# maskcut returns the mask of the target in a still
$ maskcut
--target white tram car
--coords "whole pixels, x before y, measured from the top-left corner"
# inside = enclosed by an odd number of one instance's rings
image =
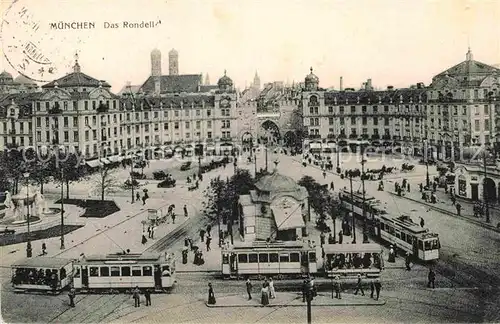
[[[140,289],[152,289],[158,292],[162,292],[173,287],[175,280],[175,260],[172,254],[166,254],[158,253],[156,254],[114,254],[103,256],[86,256],[74,265],[75,271],[73,282],[75,289],[83,291],[134,289],[137,285]]]
[[[356,244],[323,244],[323,251],[325,256],[324,261],[324,268],[326,276],[332,278],[338,276],[342,278],[356,277],[360,275],[367,278],[379,278],[381,272],[384,268],[384,262],[382,254],[382,248],[379,244],[371,243]]]
[[[439,258],[439,254],[440,244],[438,234],[429,232],[429,228],[423,228],[413,222],[409,216],[404,215],[397,217],[389,215],[380,205],[378,201],[371,197],[365,195],[365,214],[367,218],[367,224],[370,231],[377,238],[395,245],[404,251],[410,253],[415,257],[423,261],[431,261]],[[342,190],[339,195],[342,207],[349,211],[354,211],[355,216],[361,219],[363,212],[363,198],[361,194],[353,192],[352,199],[350,191]]]
[[[295,241],[263,242],[255,241],[253,242],[241,242],[222,250],[222,274],[224,278],[240,278],[250,276],[255,276],[259,277],[264,276],[274,275],[279,278],[286,277],[301,277],[311,273],[317,273],[318,269],[317,260],[317,247],[303,242]]]

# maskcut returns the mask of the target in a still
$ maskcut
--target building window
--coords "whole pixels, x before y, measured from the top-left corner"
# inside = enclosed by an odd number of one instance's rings
[[[63,120],[63,127],[68,127],[68,117],[64,117]]]
[[[168,123],[164,123],[164,130],[168,130]]]
[[[356,113],[356,107],[355,106],[351,106],[350,109],[351,113]]]
[[[42,118],[38,117],[36,119],[36,127],[41,127],[41,119]]]
[[[351,125],[355,125],[356,123],[356,117],[351,117]]]
[[[168,111],[164,111],[164,118],[168,118]]]
[[[36,102],[36,110],[39,111],[41,110],[41,106],[40,102]]]
[[[489,106],[488,105],[484,105],[484,115],[489,115]]]
[[[190,127],[190,123],[191,122],[187,121],[185,123],[185,129],[189,129]]]
[[[200,110],[198,110],[200,109],[196,110],[196,116],[200,116]]]
[[[177,129],[175,130],[179,129],[179,122],[175,122],[174,125],[174,129]]]
[[[177,110],[176,109],[174,113],[175,117],[179,117],[179,111]]]
[[[378,113],[378,107],[377,106],[373,106],[373,113],[376,114]]]
[[[365,125],[367,124],[367,117],[362,117],[362,124]]]
[[[212,128],[212,121],[208,120],[210,121],[207,121],[207,128]]]
[[[384,125],[387,126],[389,125],[389,118],[385,117],[387,118],[384,118]]]
[[[210,117],[211,115],[211,110],[207,110],[207,117]]]
[[[345,107],[341,106],[339,108],[339,114],[344,114],[344,108]]]
[[[208,132],[207,133],[207,137],[208,139],[212,139],[212,132],[210,131]]]
[[[78,142],[79,140],[79,133],[78,131],[74,131],[73,134],[73,140],[74,142]]]
[[[333,117],[329,117],[329,125],[334,125],[334,118]]]
[[[37,131],[37,141],[40,142],[42,141],[41,136],[41,131]]]
[[[376,125],[374,126],[378,125],[378,119],[379,118],[375,117],[373,119],[373,125]]]
[[[201,122],[200,121],[196,121],[196,129],[200,129],[201,126]]]
[[[475,120],[475,131],[478,132],[480,131],[480,122],[479,120]]]
[[[328,108],[328,112],[329,114],[333,114],[333,107],[329,106]]]
[[[342,118],[339,118],[340,125],[344,125],[345,123],[344,117],[340,117]]]
[[[68,142],[69,140],[69,133],[68,131],[64,131],[64,142]]]

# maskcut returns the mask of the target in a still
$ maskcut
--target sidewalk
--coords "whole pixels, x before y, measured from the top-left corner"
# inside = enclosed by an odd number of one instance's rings
[[[387,302],[382,299],[376,300],[369,297],[369,292],[364,296],[360,295],[356,295],[349,293],[341,293],[341,299],[332,298],[331,294],[320,292],[312,301],[312,306],[382,306]],[[206,307],[215,308],[242,307],[264,307],[260,303],[261,300],[260,293],[252,293],[252,300],[248,300],[247,296],[242,294],[225,296],[216,298],[216,305],[211,305],[206,302]],[[284,292],[276,292],[276,299],[270,299],[270,304],[265,307],[306,307],[306,302],[302,302],[302,293]]]
[[[388,188],[387,192],[396,197],[403,199],[407,199],[425,206],[458,218],[464,219],[472,223],[495,231],[500,232],[500,228],[496,228],[500,221],[500,212],[495,209],[490,209],[489,213],[490,215],[490,223],[486,223],[485,216],[481,217],[474,217],[473,208],[473,204],[469,202],[461,200],[458,200],[462,207],[460,216],[458,217],[456,207],[451,202],[449,195],[439,190],[436,191],[437,204],[428,203],[421,199],[421,193],[418,188],[418,186],[414,187],[411,192],[404,192],[401,197],[391,190],[392,186]]]

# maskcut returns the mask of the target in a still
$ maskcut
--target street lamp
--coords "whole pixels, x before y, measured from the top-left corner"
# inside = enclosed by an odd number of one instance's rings
[[[425,140],[424,144],[425,153],[424,158],[425,156],[426,172],[426,187],[429,187],[430,185],[429,169],[428,154],[428,144],[427,140]]]
[[[32,247],[31,243],[30,226],[30,220],[29,199],[29,173],[27,172],[23,174],[23,175],[26,180],[26,197],[27,217],[27,226],[28,236],[27,241],[26,254],[28,258],[32,257]]]
[[[369,243],[368,239],[367,230],[367,224],[366,209],[365,202],[366,204],[365,191],[365,179],[364,166],[367,161],[364,158],[364,146],[362,143],[361,150],[361,154],[362,162],[361,160],[362,171],[361,176],[362,186],[363,208],[362,212],[363,216],[363,243]]]
[[[61,231],[60,236],[61,234],[60,243],[60,249],[65,249],[64,236],[64,188],[63,184],[64,174],[64,170],[62,166],[61,167],[61,191],[60,195],[61,207]]]

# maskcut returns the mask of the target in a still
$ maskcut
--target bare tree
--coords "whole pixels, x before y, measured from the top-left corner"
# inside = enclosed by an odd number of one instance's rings
[[[101,200],[104,201],[106,194],[112,193],[117,191],[119,183],[115,174],[114,170],[106,166],[101,166],[97,173],[97,177],[94,182],[95,191],[99,191],[101,195]]]

